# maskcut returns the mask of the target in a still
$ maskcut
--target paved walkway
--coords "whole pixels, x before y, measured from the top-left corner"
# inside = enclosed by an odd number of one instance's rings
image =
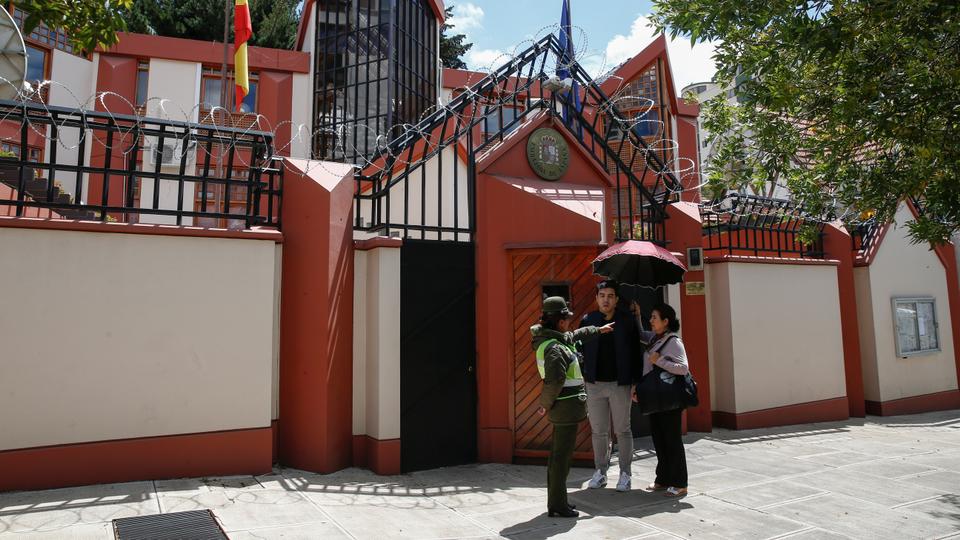
[[[449,468],[393,477],[378,477],[364,470],[350,469],[326,476],[282,468],[267,476],[137,482],[45,491],[0,493],[0,539],[112,539],[110,520],[129,516],[210,508],[233,540],[277,538],[370,539],[506,538],[513,539],[581,538],[589,539],[754,538],[828,539],[837,538],[960,538],[960,410],[937,413],[737,432],[723,431],[686,437],[691,495],[679,501],[637,489],[627,494],[582,488],[592,471],[576,468],[569,479],[573,500],[583,512],[578,520],[550,519],[545,516],[544,467],[488,464]],[[640,439],[633,474],[636,488],[649,483],[655,463],[648,439]]]

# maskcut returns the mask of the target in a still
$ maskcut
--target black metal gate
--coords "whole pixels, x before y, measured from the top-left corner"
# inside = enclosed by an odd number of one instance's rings
[[[477,453],[477,394],[475,374],[476,350],[475,321],[475,244],[459,242],[418,241],[406,239],[401,250],[401,379],[400,383],[401,421],[401,469],[405,472],[475,462]]]

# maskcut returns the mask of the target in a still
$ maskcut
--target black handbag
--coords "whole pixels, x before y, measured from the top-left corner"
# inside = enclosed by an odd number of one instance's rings
[[[689,372],[683,376],[674,375],[655,365],[652,370],[643,376],[636,389],[639,409],[644,415],[696,406],[699,404],[696,382]],[[670,336],[655,352],[659,352],[673,336]]]

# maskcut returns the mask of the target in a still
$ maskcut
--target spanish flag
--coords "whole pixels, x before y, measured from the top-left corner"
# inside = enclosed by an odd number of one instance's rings
[[[252,24],[247,0],[235,0],[235,57],[234,62],[236,90],[236,108],[239,112],[242,102],[249,92],[249,80],[247,50],[247,42],[252,35]]]

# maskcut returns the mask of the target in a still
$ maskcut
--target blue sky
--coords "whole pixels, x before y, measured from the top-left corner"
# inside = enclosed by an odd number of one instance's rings
[[[469,68],[485,71],[504,63],[514,51],[518,52],[529,45],[529,40],[539,38],[549,31],[555,31],[560,19],[562,0],[446,0],[446,5],[454,5],[454,16],[450,21],[456,26],[455,33],[465,33],[474,46],[465,58]],[[579,61],[593,74],[597,75],[634,56],[655,38],[653,31],[646,25],[651,8],[650,1],[606,0],[571,0],[572,19],[574,27],[574,40]],[[687,39],[672,40],[668,49],[678,89],[686,84],[710,79],[713,75],[712,44],[699,44],[692,49]]]

